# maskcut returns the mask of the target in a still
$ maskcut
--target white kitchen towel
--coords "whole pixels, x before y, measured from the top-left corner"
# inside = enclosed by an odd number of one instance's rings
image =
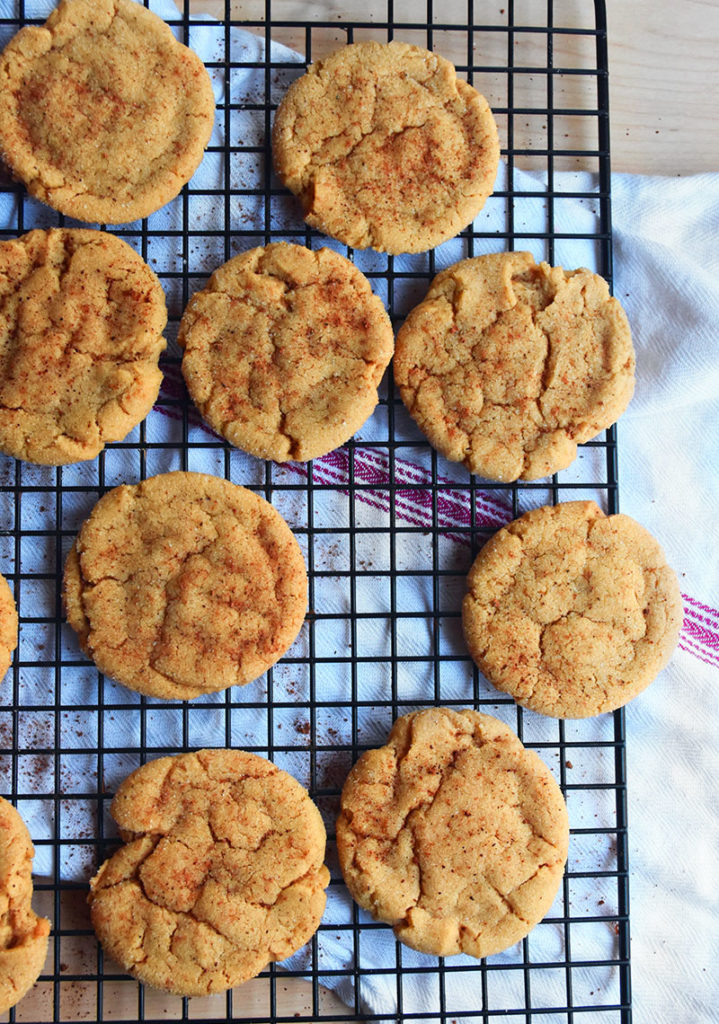
[[[719,1006],[719,898],[719,549],[719,215],[719,173],[679,179],[614,175],[613,182],[615,293],[628,310],[637,349],[637,386],[634,400],[619,425],[621,507],[659,537],[680,580],[685,603],[685,621],[678,652],[656,682],[627,709],[633,978],[637,1023],[710,1021]]]
[[[627,709],[634,1014],[638,1024],[688,1024],[708,1018],[719,1001],[717,889],[719,741],[719,576],[717,572],[719,413],[719,174],[683,180],[613,176],[615,291],[630,315],[637,353],[637,391],[619,426],[621,507],[657,535],[680,576],[687,612],[679,650],[659,679]],[[398,409],[394,432],[409,443],[393,456],[369,443],[387,440],[387,407],[381,405],[360,432],[352,461],[344,448],[313,463],[314,483],[338,486],[314,494],[314,525],[341,531],[318,536],[312,553],[316,570],[316,653],[334,660],[316,666],[316,684],[323,700],[338,702],[312,722],[295,704],[310,695],[305,659],[309,651],[307,627],[272,678],[273,720],[268,723],[266,679],[233,694],[230,742],[242,746],[285,745],[274,759],[305,782],[309,781],[309,741],[330,746],[351,741],[351,716],[341,708],[351,695],[352,679],[342,655],[349,645],[346,576],[350,561],[345,530],[349,522],[377,531],[357,534],[357,610],[378,615],[356,622],[358,653],[367,659],[357,680],[360,698],[379,705],[359,710],[361,741],[381,744],[391,722],[385,708],[388,597],[373,569],[388,567],[388,524],[441,528],[435,553],[430,535],[397,533],[395,567],[410,572],[396,581],[399,606],[418,614],[404,623],[400,653],[421,659],[398,666],[397,691],[408,708],[435,698],[434,666],[426,659],[434,638],[420,611],[433,607],[432,580],[425,572],[434,562],[458,575],[444,578],[443,607],[457,608],[471,554],[462,528],[470,525],[465,473],[442,459],[432,461],[411,421]],[[191,747],[224,743],[226,718],[222,694],[195,701],[188,716],[149,700],[143,723],[138,696],[105,679],[79,656],[75,636],[63,626],[60,636],[63,669],[58,681],[52,662],[56,642],[54,572],[99,488],[98,462],[62,469],[62,508],[55,497],[56,470],[22,465],[0,456],[0,482],[22,484],[23,580],[15,583],[23,618],[17,677],[18,713],[16,738],[21,748],[40,752],[18,758],[16,789],[37,846],[36,873],[75,883],[88,877],[96,829],[95,802],[75,795],[94,791],[99,737],[105,746],[103,783],[110,791],[136,763],[141,729],[153,753],[188,742]],[[269,171],[262,153],[234,153],[230,162],[230,184],[239,191],[229,210],[233,245],[205,232],[224,228],[224,210],[215,197],[192,194],[187,208],[177,199],[151,217],[148,260],[159,272],[190,268],[193,289],[232,252],[264,242],[266,209],[258,194]],[[393,1013],[397,1005],[394,938],[387,927],[362,930],[360,992],[353,990],[352,904],[342,886],[332,886],[316,955],[327,985],[362,1012]],[[231,115],[219,114],[211,145],[264,146],[266,127],[263,111],[266,82],[263,38],[233,29],[229,37],[232,60],[244,65],[230,75]],[[594,242],[575,238],[598,230],[597,182],[588,174],[555,173],[555,231],[573,236],[556,242],[554,262],[598,268]],[[573,958],[588,960],[616,956],[616,892],[601,892],[592,877],[584,889],[577,880],[570,895],[572,912],[608,918],[573,931]],[[146,439],[176,446],[144,453],[147,474],[180,467],[181,409],[172,404],[182,391],[176,370],[166,374],[162,401],[146,420]],[[235,482],[263,486],[265,465],[238,452],[227,454],[191,411],[187,468],[222,474],[227,465]],[[514,170],[514,228],[526,236],[515,245],[546,258],[546,181]],[[403,949],[403,1012],[436,1013],[441,1005],[434,959]],[[458,656],[441,664],[440,697],[472,704],[473,688],[455,618],[443,620],[441,650]],[[491,960],[486,1009],[508,1009],[524,1006],[519,946]],[[306,544],[309,510],[301,492],[283,491],[280,485],[304,480],[306,466],[274,467],[272,500]],[[218,104],[225,96],[225,26],[192,26],[189,42],[210,65]],[[600,1006],[618,1001],[617,972],[607,967],[573,971],[575,1002]],[[455,969],[445,977],[445,1005],[453,1020],[483,1008],[476,972]],[[503,249],[508,201],[495,194],[477,218],[475,254]],[[570,794],[570,818],[574,828],[612,827],[613,809],[590,788]],[[573,837],[570,859],[574,870],[599,871],[617,864],[610,843]],[[104,486],[138,479],[137,449],[111,446],[103,457]],[[508,494],[479,486],[476,505],[481,524],[498,527],[512,518]],[[297,54],[273,43],[270,89],[276,101],[304,63]],[[532,972],[534,1006],[560,1006],[566,995],[564,971]],[[528,940],[533,960],[563,958],[561,927],[539,926]],[[601,477],[603,451],[587,447],[559,482],[591,483]],[[598,750],[584,749],[571,778],[589,783],[612,777],[613,767]],[[281,195],[271,198],[272,233],[302,227],[296,200]],[[194,178],[190,193],[223,185],[223,154],[210,151]],[[581,742],[613,739],[611,716],[568,725],[568,736]],[[524,717],[526,742],[556,739],[556,724],[528,712]],[[349,764],[319,755],[319,785],[340,785]],[[398,279],[394,295],[401,313],[422,295],[424,281]],[[57,223],[53,212],[27,199],[23,205],[24,229]],[[466,239],[455,239],[434,252],[437,270],[468,254]],[[55,788],[53,747],[72,750],[57,762],[67,802],[36,799]],[[0,228],[17,227],[15,196],[0,195]],[[0,571],[14,574],[15,552],[10,536],[0,536]],[[363,271],[384,271],[387,257],[359,251],[354,260]],[[184,295],[175,278],[165,278],[171,312],[179,316]],[[427,255],[396,258],[395,270],[427,270]],[[54,5],[46,0],[25,0],[26,16],[42,19]],[[0,496],[2,525],[16,514],[11,490]],[[170,0],[153,0],[151,7],[170,21],[178,16]],[[59,813],[64,846],[53,854],[54,813]],[[185,227],[191,231],[189,246],[162,231]],[[52,534],[56,521],[67,532],[59,557]],[[432,495],[433,464],[445,484],[458,483]],[[550,499],[549,489],[523,493],[534,505]],[[302,971],[310,961],[303,950],[285,965]],[[1,17],[16,17],[16,3],[0,0]],[[0,693],[0,711],[8,707],[14,692],[6,685]],[[351,475],[358,486],[351,510],[346,489]],[[0,776],[1,792],[10,792],[10,769]],[[385,485],[391,477],[397,486],[393,508]],[[508,185],[507,168],[501,165],[497,191]],[[372,278],[375,289],[387,299],[383,278]],[[543,1024],[566,1019],[566,1014],[546,1014]],[[100,691],[109,709],[96,711]],[[514,722],[505,704],[496,712]],[[452,968],[472,965],[459,957]]]

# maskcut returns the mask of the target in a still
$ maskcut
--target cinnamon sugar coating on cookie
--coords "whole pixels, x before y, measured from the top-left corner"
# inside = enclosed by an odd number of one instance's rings
[[[583,718],[619,708],[643,690],[667,663],[677,643],[682,621],[682,602],[676,575],[667,565],[661,546],[643,527],[626,515],[605,515],[594,502],[570,502],[532,510],[495,534],[483,547],[470,570],[462,611],[465,637],[473,659],[490,682],[529,709],[558,718]]]
[[[4,677],[10,666],[13,652],[17,646],[18,640],[18,617],[13,595],[5,578],[0,573],[0,681]]]
[[[355,900],[378,919],[392,925],[398,938],[418,951],[443,956],[465,953],[475,957],[489,956],[517,942],[547,913],[559,886],[567,856],[569,831],[566,804],[549,770],[535,753],[526,750],[513,732],[497,719],[475,712],[438,708],[402,716],[395,722],[385,747],[365,753],[353,768],[344,786],[337,828],[338,851],[344,878]]]
[[[255,680],[280,658],[295,639],[304,620],[307,601],[307,576],[300,548],[285,521],[270,504],[251,491],[219,478],[198,473],[176,472],[155,476],[134,486],[117,486],[100,500],[81,529],[65,563],[64,598],[68,621],[78,634],[80,644],[100,670],[141,693],[167,699],[186,699]]]
[[[396,253],[423,252],[454,236],[474,218],[492,191],[498,166],[499,148],[496,125],[485,98],[457,76],[453,65],[439,55],[395,40],[387,44],[365,42],[348,45],[316,63],[291,86],[276,115],[273,132],[273,152],[276,169],[284,184],[301,199],[308,224],[352,246]]]
[[[289,460],[306,461],[329,452],[348,440],[373,412],[378,400],[377,389],[395,348],[392,325],[380,299],[372,293],[368,280],[348,259],[326,248],[315,252],[298,245],[275,243],[237,256],[214,272],[206,288],[192,297],[182,319],[177,342],[184,348],[182,370],[191,396],[210,425],[233,444],[258,457],[283,462]]]
[[[127,243],[111,234],[87,229],[36,230],[0,244],[0,450],[21,459],[41,464],[60,465],[94,458],[107,443],[123,439],[150,411],[159,391],[162,375],[157,362],[166,344],[162,335],[167,318],[164,294],[157,276]]]
[[[32,909],[31,902],[33,892],[32,871],[33,846],[27,829],[20,815],[10,803],[0,797],[0,1013],[4,1013],[17,1004],[33,985],[42,971],[47,951],[50,922],[37,916]]]
[[[168,25],[144,6],[131,0],[62,0],[43,27],[26,26],[9,42],[0,58],[0,148],[6,162],[32,195],[63,213],[85,221],[118,224],[148,216],[178,194],[200,163],[214,124],[214,97],[208,73],[198,55],[177,41]]]
[[[618,301],[610,296],[606,281],[585,269],[570,271],[535,262],[530,252],[485,255],[450,266],[435,278],[425,299],[414,308],[397,334],[394,374],[406,407],[435,448],[452,461],[462,462],[470,472],[498,481],[533,480],[567,468],[577,455],[577,446],[618,420],[634,392],[634,354],[627,317]]]
[[[93,925],[105,951],[142,982],[182,995],[204,995],[225,990],[257,975],[267,964],[288,957],[308,941],[317,928],[324,909],[329,873],[323,864],[326,838],[320,813],[297,780],[259,756],[236,750],[214,749],[155,760],[134,771],[121,785],[110,808],[126,844],[104,863],[91,883],[90,902]]]

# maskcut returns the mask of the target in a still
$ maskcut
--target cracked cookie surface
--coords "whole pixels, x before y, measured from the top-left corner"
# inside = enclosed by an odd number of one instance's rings
[[[568,849],[568,821],[565,801],[548,768],[534,752],[526,750],[508,726],[493,717],[475,712],[437,708],[405,715],[395,721],[386,746],[366,752],[354,766],[344,786],[337,828],[338,853],[344,877],[353,898],[376,918],[393,926],[397,938],[419,951],[441,956],[465,953],[479,958],[501,951],[521,939],[548,912],[560,883]]]
[[[324,909],[329,873],[323,864],[326,838],[321,816],[305,790],[294,778],[261,757],[237,750],[213,749],[154,760],[133,772],[121,785],[110,808],[126,844],[104,863],[91,883],[90,901],[93,926],[106,952],[142,982],[182,995],[201,995],[222,991],[256,976],[267,964],[288,957],[308,941],[317,929]]]
[[[301,198],[307,223],[350,246],[397,253],[423,252],[453,237],[473,220],[492,191],[500,158],[496,124],[485,98],[457,76],[453,65],[442,57],[415,46],[395,41],[385,44],[366,42],[351,44],[317,62],[291,86],[276,114],[273,131],[273,152],[276,170],[286,186]]]
[[[77,632],[80,644],[100,670],[141,693],[167,699],[188,699],[235,685],[243,685],[259,677],[283,655],[295,639],[304,620],[307,601],[307,576],[301,550],[286,522],[270,504],[251,491],[220,478],[198,473],[174,472],[150,478],[136,485],[116,487],[100,499],[81,529],[67,558],[64,581],[64,599],[68,622]]]
[[[178,194],[200,164],[214,124],[214,97],[208,73],[196,53],[176,41],[170,28],[161,19],[134,0],[62,0],[43,27],[25,26],[7,45],[0,59],[0,145],[4,159],[32,195],[63,213],[90,222],[121,224],[148,216]]]
[[[0,681],[4,677],[10,666],[12,659],[12,655],[18,643],[18,617],[13,595],[5,578],[0,573]]]
[[[397,334],[394,374],[403,400],[413,418],[435,448],[452,461],[462,462],[471,473],[503,482],[541,478],[568,467],[577,455],[577,446],[618,420],[633,395],[635,359],[628,322],[620,303],[610,296],[605,280],[585,269],[568,272],[544,263],[536,264],[530,252],[485,255],[457,263],[436,276],[424,301],[412,310]]]
[[[20,815],[8,801],[0,797],[0,1013],[4,1013],[17,1004],[33,985],[42,971],[47,951],[50,922],[36,915],[31,906],[33,890],[32,879],[32,861],[34,850],[28,831]]]
[[[263,459],[306,461],[329,452],[348,440],[373,412],[378,400],[377,388],[394,351],[394,332],[381,300],[373,294],[366,278],[347,259],[327,248],[315,252],[298,245],[276,243],[236,256],[213,273],[206,288],[192,297],[182,319],[178,340],[184,351],[182,370],[191,396],[209,424],[234,445]]]
[[[157,276],[126,242],[106,232],[63,228],[31,231],[17,239],[0,242],[0,450],[15,457],[39,464],[61,465],[94,458],[108,442],[121,440],[147,415],[157,397],[162,377],[157,361],[166,344],[162,335],[167,319],[165,297]]]
[[[677,643],[684,613],[677,577],[667,565],[661,546],[642,526],[626,515],[605,515],[594,502],[570,502],[532,510],[499,531],[481,549],[468,576],[468,589],[462,608],[464,633],[471,655],[489,681],[527,708],[558,718],[583,718],[619,708],[641,692],[667,663]]]

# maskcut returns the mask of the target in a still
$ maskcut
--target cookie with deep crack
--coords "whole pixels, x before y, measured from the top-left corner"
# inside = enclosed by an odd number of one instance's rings
[[[103,672],[143,694],[168,699],[188,699],[254,680],[279,660],[294,641],[304,620],[307,601],[307,576],[301,550],[286,522],[268,502],[249,490],[219,478],[199,473],[173,472],[114,488],[101,498],[82,527],[67,558],[64,580],[64,599],[68,622],[76,631],[82,648]]]
[[[355,248],[369,247],[394,254],[425,251],[455,236],[474,219],[493,189],[500,157],[496,123],[484,96],[457,76],[454,66],[440,55],[396,40],[389,43],[363,42],[349,45],[314,63],[290,88],[276,114],[273,130],[274,164],[283,183],[301,199],[308,224]]]
[[[16,239],[0,242],[0,450],[17,458],[41,464],[60,465],[94,458],[108,442],[121,440],[146,417],[158,395],[162,375],[157,362],[166,345],[163,335],[167,314],[164,292],[156,275],[128,243],[108,233],[93,229],[37,229]]]
[[[464,633],[471,655],[488,680],[525,707],[556,718],[584,718],[621,707],[647,687],[672,656],[682,623],[682,601],[676,574],[668,567],[662,548],[646,529],[626,515],[605,515],[593,501],[578,501],[531,510],[499,531],[481,549],[469,573],[462,611]]]
[[[548,768],[535,753],[526,749],[508,726],[493,717],[475,712],[437,708],[405,715],[396,720],[384,747],[366,752],[353,767],[343,789],[337,829],[338,852],[343,875],[353,898],[376,918],[392,925],[397,938],[419,951],[441,956],[463,953],[480,958],[501,951],[524,937],[548,912],[560,883],[568,849],[568,818],[564,799]]]
[[[10,666],[12,659],[12,655],[18,644],[18,617],[13,595],[5,578],[0,573],[0,681],[4,677]]]
[[[258,457],[283,462],[289,460],[306,461],[329,452],[348,440],[373,412],[378,400],[377,388],[395,349],[392,325],[380,299],[372,293],[368,280],[349,260],[326,247],[315,252],[298,245],[276,243],[238,255],[215,271],[205,289],[192,297],[182,318],[177,342],[184,348],[182,370],[191,396],[209,424],[233,444]]]
[[[211,80],[199,56],[176,40],[168,24],[134,0],[62,0],[42,27],[25,26],[7,45],[0,58],[0,148],[7,164],[32,195],[64,214],[89,222],[120,224],[148,216],[177,195],[199,166],[213,127],[215,106]]]
[[[324,909],[329,873],[324,865],[326,834],[319,811],[297,780],[261,757],[238,750],[215,749],[157,759],[135,770],[121,785],[110,808],[126,844],[104,863],[91,882],[90,902],[93,925],[104,950],[140,981],[182,995],[203,995],[226,990],[255,976],[270,963],[287,958],[307,942],[316,931]]]
[[[38,917],[32,909],[32,861],[34,850],[27,828],[19,813],[8,801],[0,797],[0,1014],[4,1014],[12,1007],[31,989],[41,972],[46,958],[50,923],[47,919]]]
[[[528,252],[487,255],[462,261],[436,276],[425,299],[413,309],[397,334],[394,374],[405,406],[434,447],[450,460],[461,462],[473,473],[502,482],[537,479],[567,468],[577,455],[577,444],[587,441],[619,419],[633,395],[635,359],[628,320],[619,302],[610,296],[605,279],[585,269],[570,271],[536,262]]]

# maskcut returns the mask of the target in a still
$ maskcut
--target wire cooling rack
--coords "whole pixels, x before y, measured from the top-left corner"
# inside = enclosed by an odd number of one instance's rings
[[[293,0],[214,2],[173,15],[163,0],[151,1],[180,37],[201,53],[215,81],[218,98],[217,126],[201,169],[179,198],[149,219],[117,230],[148,260],[166,288],[170,312],[165,380],[158,405],[139,429],[89,463],[50,470],[0,457],[0,569],[13,586],[20,612],[21,644],[0,691],[0,791],[18,805],[36,842],[36,907],[54,922],[49,958],[38,985],[9,1016],[19,1021],[312,1020],[462,1021],[629,1022],[630,1017],[624,712],[582,722],[558,722],[521,710],[486,684],[467,656],[458,623],[464,578],[479,545],[500,525],[534,505],[591,495],[612,513],[618,509],[615,430],[584,446],[573,468],[547,481],[507,486],[476,480],[432,451],[404,413],[388,374],[377,411],[356,438],[337,452],[306,466],[276,466],[243,456],[203,427],[183,390],[173,339],[184,304],[216,266],[239,251],[280,238],[345,250],[304,227],[298,207],[271,174],[269,131],[276,103],[307,62],[346,42],[395,37],[436,49],[486,94],[497,116],[505,160],[496,191],[472,229],[429,255],[395,258],[373,253],[351,253],[398,323],[438,269],[465,256],[520,247],[566,267],[588,264],[611,280],[607,55],[604,4],[562,1],[365,0],[353,16],[349,5]],[[144,989],[104,958],[92,934],[85,902],[87,880],[117,840],[107,809],[114,790],[129,771],[149,758],[203,746],[236,745],[269,757],[308,785],[327,822],[332,879],[324,922],[306,950],[232,993],[188,1001]],[[390,931],[352,906],[341,882],[333,838],[340,787],[361,750],[381,744],[397,714],[437,703],[496,713],[550,764],[567,798],[573,833],[566,877],[548,918],[517,946],[487,961],[427,958],[395,943]],[[175,468],[202,469],[254,488],[285,515],[303,546],[310,575],[310,611],[299,639],[280,664],[258,683],[186,704],[148,700],[98,675],[63,622],[59,583],[67,550],[82,520],[107,488]],[[7,179],[0,190],[1,236],[10,238],[33,227],[72,223],[37,203]],[[43,22],[52,4],[26,0],[0,3],[2,44],[23,24]],[[558,171],[593,170],[597,179],[560,177]]]

